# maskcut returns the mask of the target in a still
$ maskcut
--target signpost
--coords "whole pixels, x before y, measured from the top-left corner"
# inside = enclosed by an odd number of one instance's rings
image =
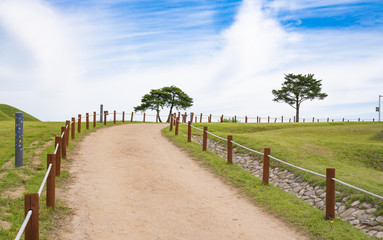
[[[18,167],[22,167],[23,165],[23,113],[21,112],[16,112],[15,115],[15,166]]]

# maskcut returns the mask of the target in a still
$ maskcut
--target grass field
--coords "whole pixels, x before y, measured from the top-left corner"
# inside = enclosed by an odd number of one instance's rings
[[[24,166],[21,168],[14,168],[14,121],[0,121],[0,219],[0,226],[7,225],[11,227],[8,229],[0,229],[0,239],[14,239],[24,219],[24,193],[37,193],[46,171],[46,154],[54,152],[54,135],[59,136],[64,123],[56,122],[24,121]],[[53,226],[55,218],[69,214],[71,210],[67,208],[56,198],[56,207],[54,211],[45,207],[45,189],[40,199],[40,239],[47,239],[50,230]],[[87,133],[94,130],[91,125],[89,131],[86,130],[85,123],[82,123],[82,132],[78,135],[76,127],[76,141],[80,139]],[[62,171],[60,177],[56,178],[56,185],[60,185],[63,180],[69,176],[69,171]],[[74,141],[70,141],[70,148],[74,145]],[[98,124],[97,128],[104,127],[104,125]],[[63,159],[63,164],[68,161],[70,159]],[[112,125],[109,122],[108,126]]]
[[[285,221],[285,222],[309,236],[310,239],[321,239],[344,240],[348,239],[352,240],[367,239],[371,239],[367,235],[356,229],[350,224],[341,220],[337,219],[333,221],[326,221],[324,212],[313,207],[304,201],[299,199],[295,196],[271,185],[267,186],[263,185],[261,180],[253,175],[249,172],[236,165],[228,165],[225,159],[220,158],[217,154],[209,151],[201,151],[201,146],[195,142],[188,143],[185,136],[181,134],[174,136],[174,131],[170,132],[168,127],[162,131],[166,135],[180,147],[186,150],[192,157],[206,166],[213,172],[221,177],[227,182],[240,190],[249,197],[257,205],[261,206],[269,212]],[[232,132],[236,126],[226,125]],[[206,124],[213,129],[214,124]],[[183,126],[181,130],[186,130]]]
[[[335,168],[337,178],[351,184],[383,196],[383,123],[361,123],[305,123],[263,124],[241,124],[225,123],[195,124],[198,127],[208,126],[208,131],[225,138],[229,135],[233,135],[233,140],[250,148],[263,152],[263,148],[267,147],[271,147],[271,155],[296,165],[322,174],[326,174],[326,168]],[[306,180],[313,181],[320,185],[324,185],[326,180],[313,177],[298,170],[295,173],[303,175]],[[373,201],[373,198],[366,197],[363,195],[358,196],[354,191],[354,197],[367,198],[366,200]],[[186,132],[186,126],[181,125],[182,131]],[[193,134],[201,134],[201,131],[193,131]]]

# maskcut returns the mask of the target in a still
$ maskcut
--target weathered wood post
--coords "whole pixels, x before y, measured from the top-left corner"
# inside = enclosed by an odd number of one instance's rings
[[[125,120],[125,112],[123,110],[122,115],[122,121],[124,124]]]
[[[197,123],[197,116],[195,116],[195,123]]]
[[[81,133],[81,114],[78,114],[78,133]]]
[[[200,124],[202,121],[202,116],[203,116],[201,112],[200,117]]]
[[[179,116],[176,120],[175,125],[175,135],[178,135],[179,128],[179,124],[180,118]]]
[[[133,118],[134,112],[132,112],[131,115],[131,122],[133,122]]]
[[[234,123],[237,123],[236,116],[235,114],[234,119]]]
[[[169,121],[170,123],[170,130],[168,131],[172,131],[173,127],[173,115],[170,115]]]
[[[222,113],[220,120],[221,123],[223,123],[223,115]]]
[[[284,119],[283,120],[283,116],[281,116],[281,123],[283,123]]]
[[[38,240],[39,238],[39,197],[38,193],[34,193],[30,194],[25,194],[24,197],[24,207],[25,217],[29,211],[30,210],[32,210],[32,214],[30,219],[25,229],[25,240]]]
[[[95,129],[96,125],[96,112],[93,112],[93,126]]]
[[[71,138],[74,139],[75,137],[75,117],[72,117],[71,133]]]
[[[61,146],[62,146],[61,152],[62,154],[62,158],[66,158],[66,146],[65,141],[66,143],[65,137],[67,137],[69,136],[66,136],[65,131],[65,127],[62,127],[61,130],[61,134],[65,133],[63,134],[65,135],[61,135],[63,136],[62,138],[62,142]]]
[[[210,114],[209,117],[209,123],[211,123],[212,119],[212,114]]]
[[[104,111],[104,125],[107,125],[107,111]]]
[[[245,115],[245,123],[247,123],[248,119],[247,115],[246,117]]]
[[[86,129],[89,130],[89,113],[86,113]]]
[[[60,136],[55,136],[55,144],[54,148],[55,146],[56,148],[57,144],[59,145],[56,153],[56,176],[60,176],[61,168],[60,170],[61,166],[61,148],[62,140]]]
[[[268,123],[270,123],[270,116],[268,116]]]
[[[188,142],[191,142],[191,121],[189,121],[188,124]]]
[[[116,124],[116,110],[114,110],[114,124]]]
[[[65,133],[66,137],[65,139],[66,141],[65,143],[68,148],[69,144],[69,139],[70,125],[70,121],[68,120],[66,120],[66,124],[65,128],[66,126],[65,130],[66,129]]]
[[[194,113],[195,112],[191,112],[191,116],[190,119],[191,123],[193,123]]]
[[[55,180],[56,172],[55,174],[56,168],[56,158],[55,154],[47,154],[47,170],[50,164],[52,164],[52,166],[49,175],[48,173],[46,192],[46,206],[51,208],[55,208]]]
[[[335,217],[335,181],[332,179],[335,178],[335,169],[333,168],[327,168],[326,171],[326,220],[334,219]]]
[[[227,139],[227,162],[228,164],[232,164],[232,148],[233,150],[232,145],[232,135],[229,135]]]
[[[270,160],[270,156],[269,158],[270,152],[270,148],[264,148],[264,155],[263,172],[263,183],[264,185],[268,185],[269,183],[269,176]]]
[[[207,149],[207,132],[208,128],[206,127],[204,127],[203,130],[203,151],[206,151]]]

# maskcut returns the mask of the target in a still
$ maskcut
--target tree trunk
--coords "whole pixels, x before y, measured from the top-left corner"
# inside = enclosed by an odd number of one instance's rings
[[[157,110],[156,110],[159,121],[160,122],[162,122],[160,116],[159,112],[160,113],[159,109],[158,108]]]
[[[300,106],[298,102],[296,104],[296,122],[299,122],[299,108]]]
[[[173,103],[170,108],[170,111],[166,122],[169,122],[170,121],[170,117],[172,113],[173,105]]]

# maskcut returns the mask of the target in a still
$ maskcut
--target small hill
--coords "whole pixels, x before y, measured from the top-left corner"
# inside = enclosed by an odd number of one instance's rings
[[[18,112],[23,112],[24,120],[25,121],[40,121],[40,120],[32,116],[27,113],[20,110],[14,107],[4,104],[0,104],[0,121],[11,121],[15,119],[15,113]]]

